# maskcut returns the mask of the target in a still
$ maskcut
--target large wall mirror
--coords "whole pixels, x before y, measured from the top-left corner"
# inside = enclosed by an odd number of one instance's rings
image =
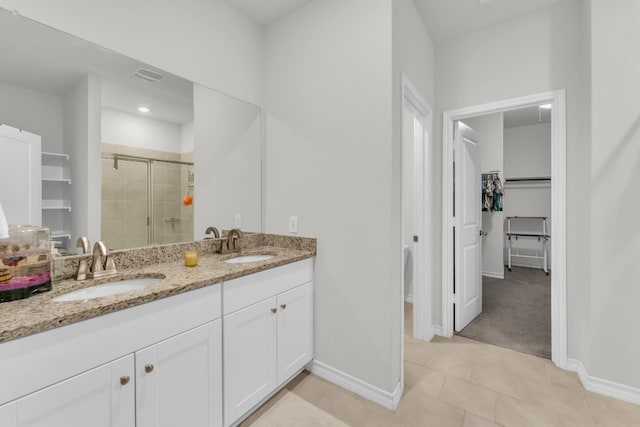
[[[23,17],[0,10],[0,123],[40,135],[42,151],[42,223],[51,229],[60,245],[75,253],[76,238],[86,234],[92,241],[100,239],[113,249],[188,241],[204,237],[204,231],[210,224],[221,229],[238,227],[250,231],[262,231],[262,169],[261,150],[262,120],[260,108]]]

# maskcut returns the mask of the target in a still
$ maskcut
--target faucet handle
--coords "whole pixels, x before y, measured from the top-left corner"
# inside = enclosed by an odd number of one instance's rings
[[[230,252],[238,252],[240,249],[238,240],[244,236],[242,232],[237,228],[233,228],[235,229],[230,230],[227,235],[227,242],[228,248]]]
[[[93,253],[93,259],[90,274],[92,278],[96,278],[110,275],[117,274],[115,263],[109,255],[109,251],[104,243],[99,241],[94,244]],[[104,256],[104,261],[101,260]]]
[[[108,273],[116,273],[117,271],[115,263],[113,259],[110,255],[107,255],[105,266],[105,272]]]
[[[79,262],[78,267],[76,275],[76,280],[80,281],[83,280],[87,279],[89,272],[87,261],[85,258],[83,258],[79,260]]]

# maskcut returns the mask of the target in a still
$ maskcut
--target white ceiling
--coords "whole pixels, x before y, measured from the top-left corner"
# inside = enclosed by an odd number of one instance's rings
[[[548,7],[565,0],[475,0],[414,0],[432,39],[436,42],[470,33],[515,19]]]
[[[436,42],[476,31],[520,17],[548,7],[565,0],[413,0],[432,38]],[[313,0],[227,0],[227,2],[257,23],[265,27]]]
[[[247,16],[255,22],[266,27],[280,18],[289,14],[298,8],[312,1],[313,0],[227,0],[227,2]]]
[[[88,73],[98,75],[103,82],[102,95],[103,106],[122,111],[138,114],[137,107],[142,104],[148,105],[152,111],[145,116],[178,124],[185,123],[193,119],[193,86],[191,82],[154,68],[145,64],[20,16],[15,16],[5,10],[0,10],[0,51],[2,55],[0,70],[0,82],[59,96],[63,95]],[[163,75],[162,79],[155,83],[147,82],[133,76],[133,72],[142,66]]]

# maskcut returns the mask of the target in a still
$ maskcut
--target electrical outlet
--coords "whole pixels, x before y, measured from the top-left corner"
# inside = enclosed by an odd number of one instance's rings
[[[241,214],[235,214],[234,223],[234,227],[237,228],[241,228],[242,226],[242,219]]]
[[[289,232],[292,233],[297,233],[298,231],[298,217],[296,216],[290,216],[289,223]]]

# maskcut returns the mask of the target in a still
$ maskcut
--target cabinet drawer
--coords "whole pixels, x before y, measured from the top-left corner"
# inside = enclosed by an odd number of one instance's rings
[[[313,277],[313,260],[311,258],[250,275],[223,282],[223,290],[222,294],[223,302],[223,316],[275,295],[286,291],[302,284],[311,282]]]

